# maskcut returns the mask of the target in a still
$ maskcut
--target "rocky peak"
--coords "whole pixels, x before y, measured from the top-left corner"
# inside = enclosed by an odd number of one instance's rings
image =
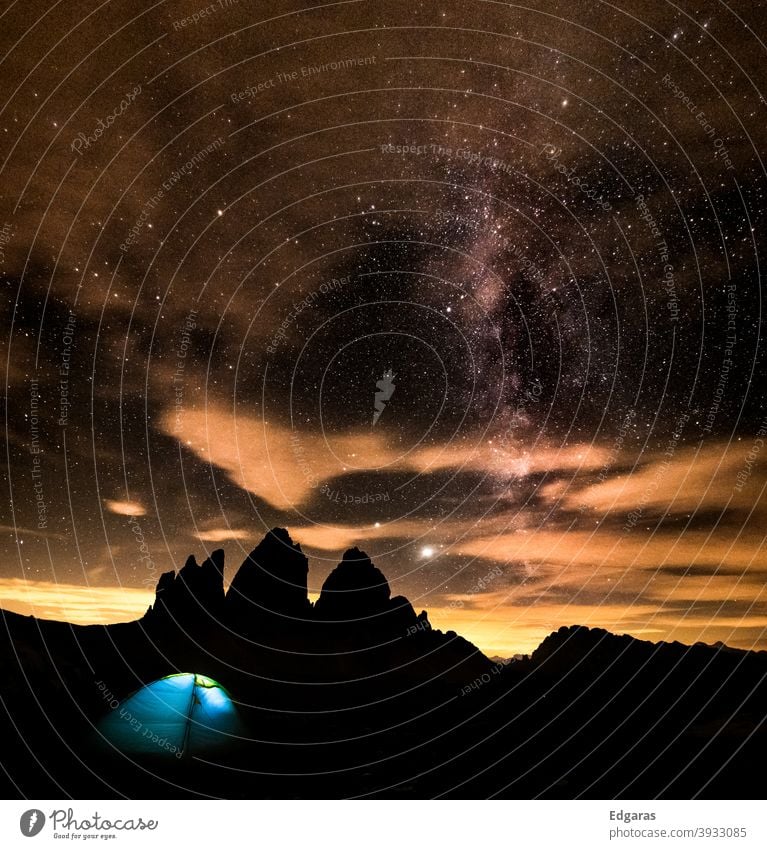
[[[150,618],[170,618],[179,623],[186,625],[199,619],[207,613],[217,619],[223,614],[224,592],[223,583],[224,551],[220,549],[213,552],[200,567],[193,554],[189,556],[179,572],[169,571],[161,575],[157,585],[155,601],[149,612]]]
[[[310,609],[307,590],[308,561],[299,544],[294,543],[286,529],[274,527],[249,555],[234,576],[226,596],[227,612],[234,626],[246,630],[256,625],[288,618],[305,618]]]
[[[315,607],[320,618],[328,620],[354,620],[385,612],[389,606],[391,591],[387,580],[383,574],[372,562],[366,553],[355,547],[347,550],[344,554],[342,560],[325,581]]]
[[[402,596],[391,597],[389,582],[366,553],[357,547],[349,548],[323,584],[320,596],[313,610],[307,593],[308,561],[299,544],[294,542],[285,528],[273,528],[248,556],[235,574],[225,596],[223,583],[224,551],[216,549],[200,566],[192,554],[178,573],[167,572],[160,577],[154,603],[147,613],[148,622],[174,622],[191,632],[210,623],[210,618],[223,623],[230,630],[247,636],[262,635],[267,632],[281,639],[294,637],[315,625],[331,624],[332,639],[342,639],[344,634],[357,643],[367,634],[375,643],[432,631],[426,613],[416,614],[408,599]]]

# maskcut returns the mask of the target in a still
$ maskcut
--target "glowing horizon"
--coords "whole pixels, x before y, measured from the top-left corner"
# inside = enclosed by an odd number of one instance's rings
[[[564,626],[581,625],[629,635],[654,642],[675,640],[686,644],[723,642],[734,648],[749,649],[767,648],[763,635],[767,633],[767,616],[743,618],[718,617],[714,620],[691,617],[679,624],[648,605],[573,605],[521,606],[499,603],[498,598],[491,595],[483,604],[475,595],[470,601],[473,607],[459,606],[463,599],[457,598],[450,605],[426,607],[432,627],[444,631],[452,630],[474,644],[486,655],[508,657],[531,653],[546,636]],[[17,614],[82,626],[119,624],[140,619],[154,599],[154,592],[147,589],[113,586],[85,586],[19,579],[0,579],[0,608]],[[762,629],[758,640],[753,637],[754,629]],[[310,601],[316,601],[317,593],[309,592]],[[627,614],[636,620],[626,625]]]

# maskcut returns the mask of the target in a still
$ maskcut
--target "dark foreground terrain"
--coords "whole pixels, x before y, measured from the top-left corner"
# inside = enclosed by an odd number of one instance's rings
[[[459,635],[432,630],[425,612],[418,616],[404,597],[391,598],[387,580],[362,552],[352,548],[326,581],[319,599],[312,607],[306,595],[307,560],[285,531],[275,528],[243,563],[224,594],[222,552],[215,552],[200,566],[191,558],[182,571],[162,576],[154,605],[140,621],[110,626],[77,626],[0,612],[0,725],[3,729],[0,781],[4,797],[144,798],[207,797],[240,798],[432,797],[759,798],[764,792],[751,776],[767,753],[767,655],[718,646],[651,643],[576,626],[551,633],[530,657],[504,664],[493,663]],[[121,700],[146,683],[175,671],[199,672],[220,682],[235,699],[244,733],[225,750],[209,756],[131,758],[105,746],[93,727],[110,709],[111,696]]]

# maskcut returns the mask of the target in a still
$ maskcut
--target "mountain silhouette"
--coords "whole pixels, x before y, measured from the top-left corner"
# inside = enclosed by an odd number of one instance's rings
[[[235,630],[249,632],[260,627],[273,627],[287,626],[289,621],[306,617],[310,611],[307,589],[308,561],[299,544],[294,543],[286,529],[274,528],[264,538],[243,563],[233,578],[226,596],[226,614]]]
[[[216,549],[201,567],[192,554],[181,571],[164,573],[157,584],[155,600],[143,618],[148,627],[166,637],[174,631],[196,636],[207,630],[223,631],[276,645],[294,644],[297,640],[315,644],[330,641],[357,645],[382,644],[417,633],[422,634],[432,630],[425,610],[417,615],[408,599],[402,596],[392,597],[388,581],[366,553],[355,547],[345,552],[340,563],[328,574],[315,605],[309,601],[307,585],[308,560],[285,528],[272,528],[236,571],[225,596],[223,587],[224,551]],[[453,641],[482,663],[485,659],[477,649],[457,638]]]
[[[168,623],[172,622],[194,629],[203,614],[217,620],[223,615],[225,601],[223,573],[224,569],[224,552],[220,549],[215,551],[199,566],[193,554],[189,556],[184,566],[178,573],[171,571],[162,574],[157,584],[155,601],[147,614]]]
[[[344,621],[353,620],[357,617],[382,615],[389,607],[391,594],[389,585],[383,574],[372,563],[367,555],[356,547],[346,551],[341,562],[330,574],[324,583],[316,607],[318,614],[324,619]]]
[[[767,695],[767,654],[701,644],[655,643],[579,626],[566,626],[549,635],[530,656],[491,660],[458,634],[439,631],[401,595],[393,597],[386,577],[361,548],[349,549],[325,580],[313,605],[307,591],[308,560],[286,529],[273,528],[238,567],[225,594],[223,549],[214,551],[200,566],[192,555],[179,571],[161,575],[153,604],[139,621],[106,626],[79,626],[1,612],[0,665],[4,681],[0,713],[5,729],[2,784],[8,796],[105,798],[114,797],[336,798],[362,795],[410,798],[541,797],[559,798],[754,797],[760,793],[749,768],[764,750]],[[142,762],[94,744],[96,724],[139,688],[177,672],[190,672],[223,685],[242,719],[242,733],[214,758]]]

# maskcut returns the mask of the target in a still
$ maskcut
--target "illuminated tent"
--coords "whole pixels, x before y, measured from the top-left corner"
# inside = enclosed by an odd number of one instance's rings
[[[104,741],[125,753],[136,754],[150,754],[180,758],[187,755],[203,755],[236,741],[239,728],[239,721],[236,709],[229,695],[219,683],[203,675],[192,673],[177,673],[165,677],[146,685],[115,707],[99,724],[98,729]]]

